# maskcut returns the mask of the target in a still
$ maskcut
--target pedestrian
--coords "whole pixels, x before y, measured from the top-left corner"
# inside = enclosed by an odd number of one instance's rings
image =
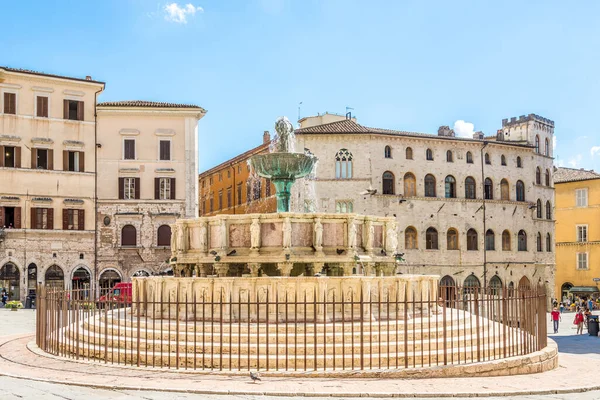
[[[576,312],[574,320],[574,325],[576,325],[577,330],[576,334],[583,334],[583,328],[584,316],[582,311],[580,307]]]
[[[554,333],[555,334],[559,333],[558,332],[559,326],[559,322],[561,319],[561,315],[557,309],[558,308],[554,307],[552,312],[551,313],[551,319],[553,323]]]
[[[594,303],[591,297],[588,300],[588,308],[590,312],[592,312],[594,308]]]
[[[562,314],[564,311],[564,303],[561,302],[560,305],[560,313]]]
[[[3,307],[5,307],[8,299],[8,297],[7,293],[4,289],[2,292],[1,298],[3,305]]]

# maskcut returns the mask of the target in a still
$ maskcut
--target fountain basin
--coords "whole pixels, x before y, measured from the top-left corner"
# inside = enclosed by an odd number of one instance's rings
[[[253,168],[259,176],[275,180],[294,180],[308,175],[312,170],[317,158],[308,155],[297,153],[270,153],[266,154],[253,156],[250,161]]]

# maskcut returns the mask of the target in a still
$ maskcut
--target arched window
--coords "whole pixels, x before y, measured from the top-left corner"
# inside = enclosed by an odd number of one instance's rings
[[[546,169],[545,174],[545,184],[548,188],[550,185],[550,173],[549,169]]]
[[[412,160],[413,158],[413,151],[411,147],[407,147],[405,152],[406,156],[406,159],[408,159]]]
[[[525,189],[524,184],[520,179],[516,184],[516,201],[525,201]]]
[[[518,251],[527,251],[527,236],[524,230],[520,230],[518,233]]]
[[[405,249],[418,249],[417,234],[417,230],[413,227],[407,227],[405,230]]]
[[[136,228],[132,225],[126,225],[122,227],[121,238],[121,245],[124,246],[136,246],[137,244],[137,237]]]
[[[536,204],[537,218],[541,219],[542,217],[542,212],[543,212],[542,208],[542,204],[540,199],[538,199]]]
[[[492,295],[498,295],[501,293],[502,287],[502,282],[500,278],[496,275],[495,275],[489,280],[489,285],[491,292]]]
[[[486,250],[495,250],[495,235],[493,231],[494,230],[489,229],[486,231],[485,238],[485,246]]]
[[[485,164],[491,165],[491,161],[490,157],[488,153],[485,153],[485,157],[484,155],[485,160]]]
[[[469,293],[474,293],[476,289],[480,287],[480,282],[478,278],[474,275],[470,275],[465,279],[464,284],[464,292],[468,294]]]
[[[447,232],[447,250],[457,250],[459,249],[458,244],[458,233],[456,229],[452,228],[449,228]]]
[[[454,177],[450,175],[448,175],[445,179],[445,197],[448,198],[456,198],[456,181]]]
[[[168,225],[162,225],[158,228],[157,235],[157,245],[160,246],[170,246],[171,236],[171,227]]]
[[[536,135],[535,140],[535,151],[536,153],[540,153],[540,140],[539,135]]]
[[[536,242],[537,246],[537,250],[538,252],[542,252],[543,250],[542,240],[542,236],[540,232],[537,233],[537,238]]]
[[[509,200],[510,195],[509,194],[509,185],[507,180],[506,179],[502,179],[500,184],[501,192],[501,199],[504,200]]]
[[[474,163],[473,162],[473,157],[471,152],[469,150],[466,154],[466,162],[470,164]]]
[[[552,209],[550,201],[547,201],[546,204],[546,218],[547,220],[551,220],[552,218]]]
[[[551,236],[550,233],[547,233],[546,238],[546,250],[547,252],[551,252],[552,250]]]
[[[416,196],[416,180],[415,176],[411,173],[406,173],[404,176],[404,197],[412,197]]]
[[[493,198],[493,184],[491,179],[490,178],[486,178],[485,180],[484,193],[485,199],[492,200]]]
[[[348,179],[352,178],[352,161],[353,157],[351,153],[346,149],[342,149],[335,155],[336,165],[336,179]]]
[[[506,157],[503,155],[501,155],[501,164],[502,166],[506,166],[507,165],[506,162]]]
[[[383,180],[383,194],[393,195],[395,192],[394,174],[388,171],[385,171],[382,178]]]
[[[522,168],[522,161],[520,156],[518,156],[517,159],[517,166],[518,168]]]
[[[425,197],[436,197],[436,180],[434,176],[430,174],[429,174],[424,177],[425,188]]]
[[[547,137],[545,140],[545,148],[544,153],[547,157],[548,156],[550,155],[549,146],[549,141]]]
[[[502,233],[502,250],[505,251],[511,251],[511,240],[510,233],[508,230],[504,230]]]
[[[389,146],[385,146],[384,153],[385,158],[392,158],[392,154],[391,147]]]
[[[436,229],[431,227],[426,230],[426,249],[433,249],[437,250],[438,248],[438,233]]]
[[[451,150],[449,150],[446,152],[446,156],[447,162],[453,162],[453,154]]]
[[[430,161],[434,160],[433,155],[433,153],[431,149],[427,149],[426,152],[426,160],[430,160]]]
[[[519,281],[518,286],[518,290],[530,290],[531,288],[531,284],[529,279],[525,276],[523,276]]]
[[[478,250],[478,240],[477,235],[478,237],[476,230],[471,228],[467,232],[467,250]]]
[[[465,180],[465,198],[470,199],[475,199],[476,197],[476,184],[475,179],[469,176]]]

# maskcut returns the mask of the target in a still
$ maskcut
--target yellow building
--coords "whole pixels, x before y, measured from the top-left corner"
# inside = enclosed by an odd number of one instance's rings
[[[558,168],[554,174],[556,203],[556,263],[555,296],[560,299],[571,296],[589,297],[588,296],[598,297],[600,293],[596,279],[600,279],[600,174],[595,172],[581,169]]]

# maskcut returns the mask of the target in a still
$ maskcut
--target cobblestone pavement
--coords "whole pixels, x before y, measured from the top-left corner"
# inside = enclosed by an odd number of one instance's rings
[[[83,398],[94,399],[203,399],[263,399],[280,398],[283,396],[239,395],[214,395],[164,392],[148,390],[103,389],[34,381],[0,376],[0,395],[3,399],[79,399]],[[581,364],[585,364],[589,359],[589,367],[593,369],[600,355],[600,338],[583,335],[576,335],[572,324],[573,314],[565,314],[558,333],[549,335],[558,343],[560,353],[564,360],[581,360]],[[30,310],[21,310],[15,313],[0,308],[0,338],[17,333],[33,333],[35,313]],[[600,391],[579,393],[499,397],[485,397],[491,400],[513,398],[521,400],[531,400],[572,399],[583,400],[600,399]],[[538,388],[552,375],[545,373],[544,374],[532,375],[527,378],[523,376],[511,378],[511,382],[524,382],[523,379],[528,379],[531,390]],[[258,386],[248,382],[237,382],[239,378],[227,378],[221,377],[214,380],[215,389],[231,386],[241,387],[240,383],[252,389]],[[454,387],[447,387],[448,393],[458,388],[457,392],[464,392],[467,379],[472,383],[474,379],[489,380],[490,386],[496,386],[501,378],[478,378],[454,379]],[[576,373],[572,378],[572,387],[590,386],[596,384],[600,385],[600,381],[596,382],[582,381]],[[5,369],[8,365],[7,360],[1,360],[0,374],[12,372]],[[551,374],[561,373],[560,369],[564,368],[570,379],[573,371],[561,365],[558,372],[552,370]],[[423,384],[423,388],[431,387],[432,383],[445,381],[435,379]],[[420,381],[413,380],[404,382],[413,386]],[[323,385],[336,386],[336,381],[332,380]],[[269,386],[268,381],[261,383],[265,389]],[[310,397],[314,399],[326,399],[317,397]],[[581,365],[580,369],[585,369],[585,365]],[[29,351],[23,348],[22,353]]]

